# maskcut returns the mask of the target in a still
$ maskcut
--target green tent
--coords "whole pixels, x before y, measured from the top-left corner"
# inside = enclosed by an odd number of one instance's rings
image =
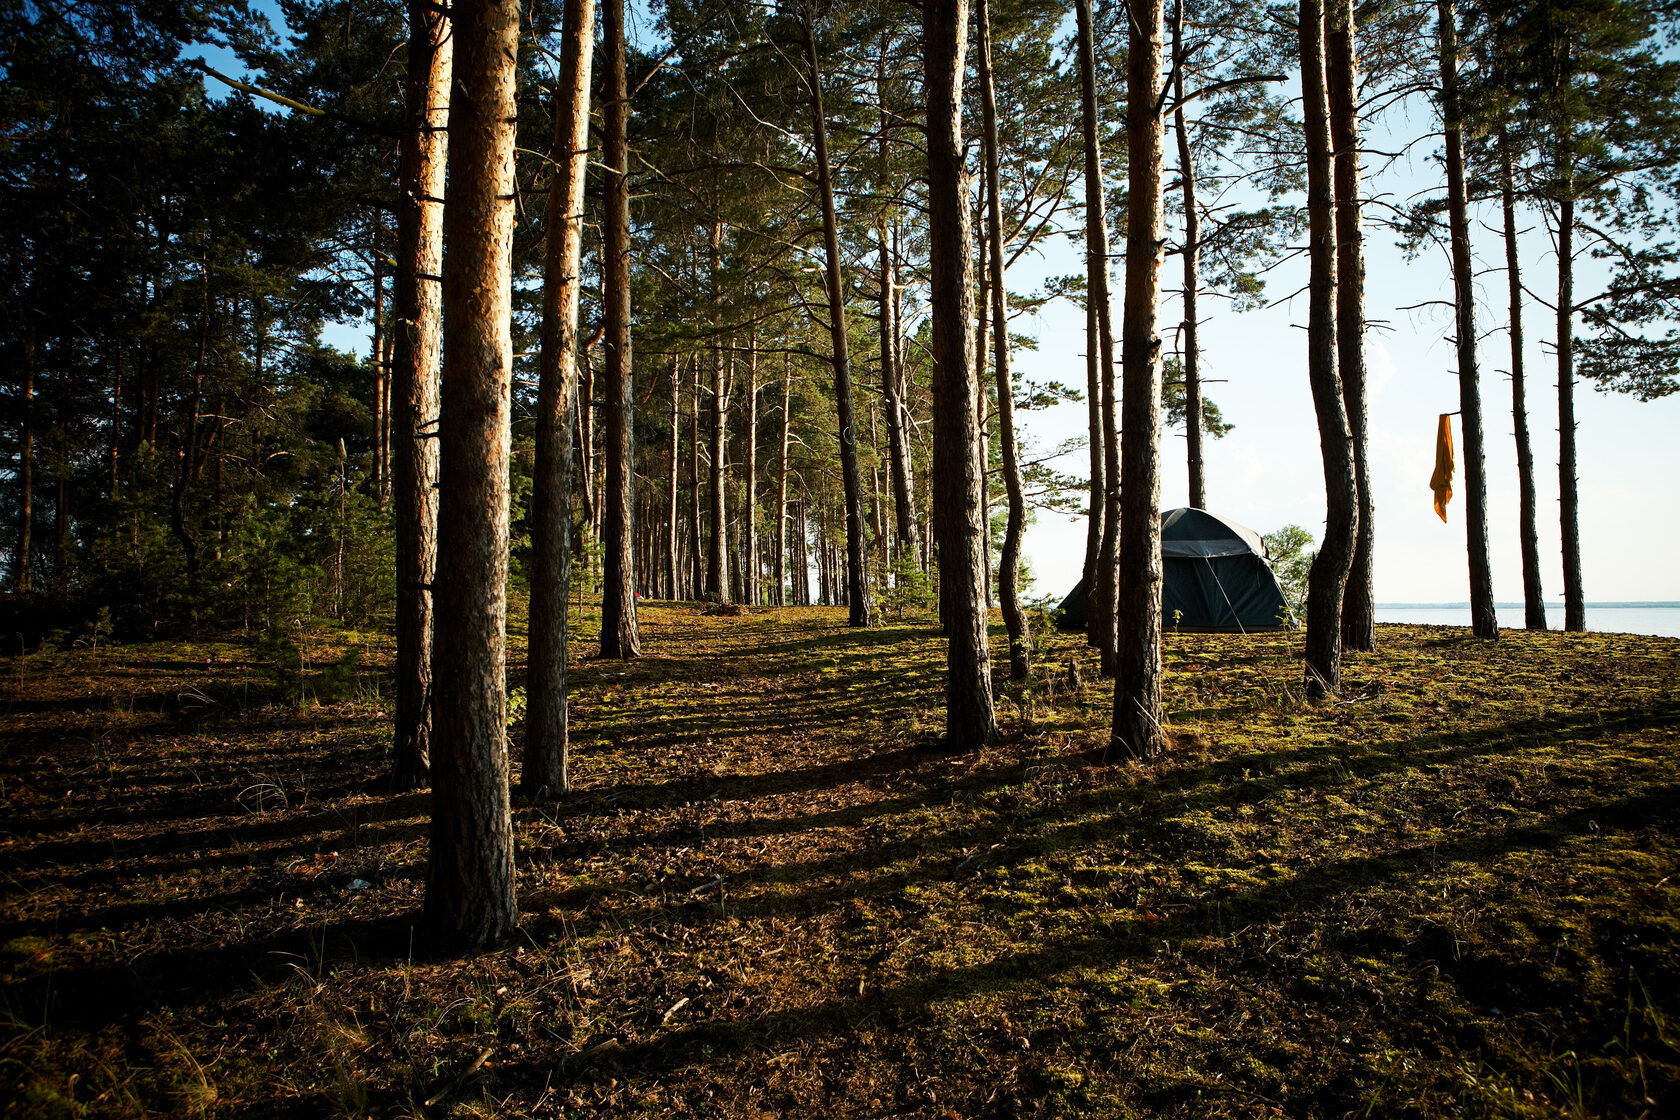
[[[1293,628],[1296,624],[1267,558],[1267,547],[1258,532],[1200,509],[1179,508],[1162,513],[1163,593],[1163,624],[1170,629],[1198,631],[1245,632]],[[1082,579],[1063,601],[1055,617],[1060,629],[1083,631],[1086,624],[1086,590]]]

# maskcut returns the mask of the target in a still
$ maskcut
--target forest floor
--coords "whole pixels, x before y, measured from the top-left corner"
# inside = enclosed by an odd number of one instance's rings
[[[674,1116],[1677,1117],[1680,1103],[1680,641],[1619,635],[1506,634],[1492,645],[1450,628],[1378,627],[1379,653],[1350,657],[1340,703],[1301,701],[1299,635],[1168,637],[1166,695],[1174,750],[1150,765],[1103,758],[1109,699],[1089,652],[1066,634],[1040,637],[1041,681],[1028,692],[998,677],[1004,741],[980,753],[941,752],[943,644],[924,620],[852,632],[834,609],[758,609],[743,617],[708,617],[694,605],[644,604],[645,657],[628,665],[583,658],[574,671],[574,794],[559,803],[515,805],[521,934],[507,949],[460,963],[430,958],[415,932],[424,886],[428,798],[381,791],[390,727],[389,639],[328,630],[310,635],[300,654],[236,640],[80,647],[0,660],[0,1109],[17,1116]],[[598,623],[585,611],[574,651],[586,655]]]

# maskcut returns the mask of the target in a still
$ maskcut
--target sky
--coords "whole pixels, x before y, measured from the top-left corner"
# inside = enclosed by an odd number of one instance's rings
[[[1453,418],[1460,467],[1445,525],[1435,516],[1428,484],[1434,463],[1437,417],[1460,407],[1450,308],[1397,309],[1453,296],[1446,253],[1432,249],[1408,261],[1386,231],[1367,222],[1366,317],[1387,325],[1368,334],[1370,468],[1374,490],[1376,599],[1380,602],[1456,602],[1468,599],[1462,428]],[[1307,283],[1304,256],[1270,273],[1267,293],[1281,303],[1239,314],[1219,299],[1203,298],[1203,376],[1232,431],[1203,445],[1210,510],[1264,533],[1295,523],[1321,536],[1325,504],[1316,422],[1305,369],[1307,297],[1282,298]],[[1680,601],[1680,447],[1680,395],[1649,403],[1599,392],[1577,380],[1576,402],[1583,581],[1588,601]],[[1489,532],[1496,600],[1522,599],[1503,249],[1496,211],[1473,216]],[[1554,330],[1550,309],[1532,302],[1525,309],[1528,414],[1535,459],[1542,584],[1547,601],[1562,600]],[[1060,300],[1015,320],[1013,331],[1037,337],[1038,347],[1014,355],[1019,377],[1084,386],[1084,312]],[[1084,520],[1040,512],[1027,532],[1024,549],[1033,579],[1029,596],[1060,598],[1079,579],[1085,544]],[[1425,143],[1366,181],[1366,194],[1402,204],[1444,182],[1437,146]],[[1011,291],[1032,292],[1049,276],[1084,272],[1081,243],[1054,237],[1041,252],[1025,254],[1008,273]],[[1080,401],[1017,416],[1024,440],[1046,449],[1086,431],[1086,405]],[[1525,282],[1537,293],[1555,288],[1555,256],[1538,213],[1521,214]],[[1162,441],[1162,509],[1188,501],[1184,435],[1168,430]],[[1395,150],[1435,125],[1427,112],[1392,116],[1366,138],[1373,147]],[[365,324],[331,328],[326,340],[342,348],[365,348]],[[1180,314],[1175,298],[1163,299],[1160,326],[1168,341]],[[1084,450],[1058,464],[1068,474],[1085,475]],[[206,51],[212,63],[240,70],[227,52]],[[1118,306],[1124,264],[1117,259],[1112,286]],[[1579,265],[1578,291],[1590,284],[1590,265]],[[644,14],[633,31],[652,37]],[[1176,258],[1168,258],[1166,277],[1177,277]]]

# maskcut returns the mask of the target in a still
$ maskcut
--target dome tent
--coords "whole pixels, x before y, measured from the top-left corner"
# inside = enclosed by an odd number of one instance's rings
[[[1293,628],[1296,624],[1268,561],[1266,545],[1258,532],[1200,509],[1180,508],[1162,513],[1162,544],[1164,579],[1162,594],[1163,624],[1169,629],[1234,632]],[[1082,631],[1086,624],[1086,593],[1082,579],[1063,601],[1056,615],[1059,628]]]

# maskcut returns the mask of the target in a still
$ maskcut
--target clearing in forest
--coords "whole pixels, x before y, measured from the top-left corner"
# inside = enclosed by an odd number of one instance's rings
[[[1350,658],[1340,703],[1302,704],[1299,636],[1168,635],[1166,693],[1174,750],[1149,766],[1103,760],[1109,700],[1089,650],[1040,628],[1040,682],[1028,692],[997,678],[1005,740],[982,753],[941,753],[943,644],[925,618],[853,632],[836,609],[793,608],[711,618],[692,605],[644,604],[645,658],[628,664],[582,659],[573,675],[574,796],[515,808],[522,934],[507,949],[462,963],[429,959],[413,934],[424,886],[428,797],[388,797],[377,784],[389,743],[387,638],[325,631],[305,641],[163,643],[43,652],[0,661],[0,861],[0,1094],[9,1115],[410,1116],[1662,1116],[1680,1111],[1680,642],[1622,635],[1508,633],[1488,644],[1453,629],[1378,627],[1379,653]],[[594,618],[586,612],[573,653],[590,650]]]

